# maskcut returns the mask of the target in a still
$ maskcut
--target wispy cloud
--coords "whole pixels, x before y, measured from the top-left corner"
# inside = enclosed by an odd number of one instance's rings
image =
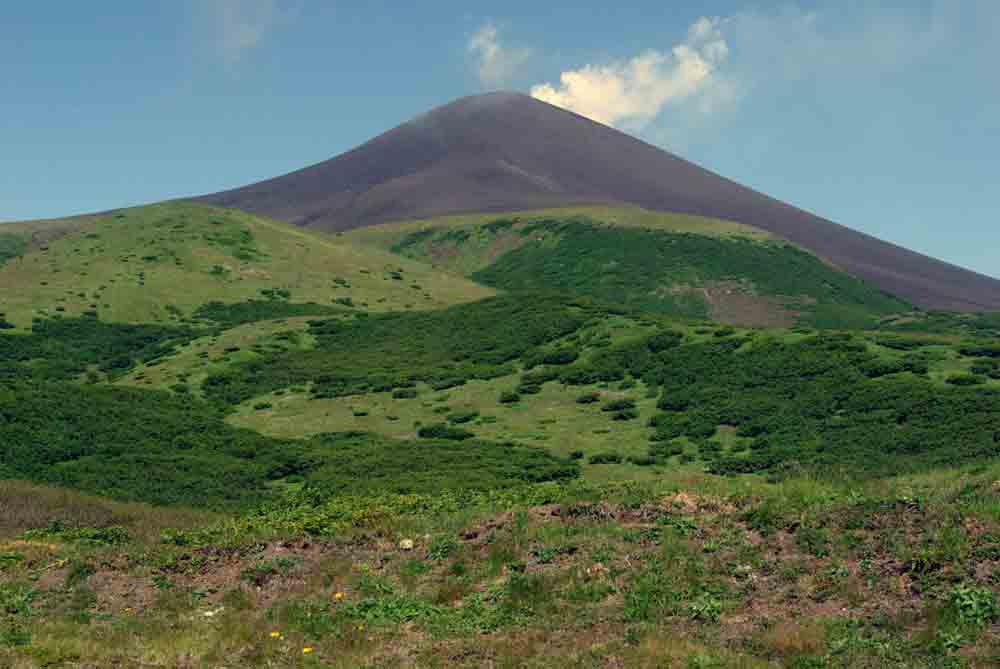
[[[947,23],[938,15],[923,19],[911,12],[867,9],[847,24],[791,4],[775,10],[747,12],[725,17],[703,17],[690,26],[685,38],[667,50],[650,49],[622,61],[588,64],[561,72],[558,84],[544,83],[531,87],[532,96],[606,124],[663,135],[665,118],[673,129],[705,125],[709,119],[736,108],[742,98],[781,83],[804,79],[841,80],[876,79],[906,67],[941,48],[947,37]]]
[[[481,85],[487,88],[494,88],[502,86],[510,81],[516,70],[530,58],[530,49],[518,47],[509,47],[501,44],[496,26],[491,23],[487,23],[474,33],[468,41],[467,52],[472,60]]]
[[[217,37],[217,46],[227,65],[235,65],[250,51],[259,46],[269,32],[274,27],[277,11],[275,0],[211,0],[212,19]]]
[[[613,125],[625,124],[641,126],[656,118],[667,105],[699,97],[701,103],[711,106],[728,88],[727,82],[718,76],[718,70],[729,57],[729,48],[720,30],[720,19],[705,17],[690,26],[686,39],[666,52],[651,49],[626,61],[607,65],[589,65],[562,72],[558,87],[548,83],[533,86],[530,92],[533,97],[573,111],[602,123]]]

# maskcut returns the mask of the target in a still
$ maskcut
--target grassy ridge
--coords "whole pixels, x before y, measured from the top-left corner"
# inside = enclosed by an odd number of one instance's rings
[[[184,319],[209,302],[237,303],[261,298],[265,291],[288,290],[292,301],[332,305],[347,299],[359,307],[376,311],[435,307],[484,297],[493,292],[467,281],[372,248],[363,248],[239,212],[179,202],[141,207],[78,222],[65,235],[29,251],[16,262],[0,265],[0,311],[13,324],[26,329],[34,317],[63,313],[74,316],[96,309],[105,320],[124,322],[165,322]],[[52,223],[18,224],[18,228],[43,234]]]
[[[616,220],[557,213],[547,217],[541,215],[462,219],[393,228],[389,238],[366,232],[360,239],[384,243],[391,238],[394,252],[464,272],[480,282],[507,290],[555,289],[649,311],[698,318],[708,317],[745,323],[792,322],[796,320],[823,327],[869,327],[881,316],[908,310],[909,306],[831,267],[798,247],[765,237],[713,229],[712,225],[690,226],[634,222],[623,224]]]
[[[345,238],[353,242],[386,250],[398,250],[405,239],[423,236],[428,237],[439,231],[449,231],[464,238],[463,246],[447,252],[424,257],[433,263],[467,275],[486,267],[501,254],[517,246],[506,239],[497,241],[496,228],[490,225],[499,220],[515,220],[523,225],[542,221],[584,219],[600,221],[617,226],[682,234],[689,233],[715,237],[753,239],[761,241],[774,239],[769,232],[734,222],[681,214],[655,212],[633,207],[572,207],[554,209],[514,212],[506,214],[468,214],[416,221],[364,227],[346,233]]]

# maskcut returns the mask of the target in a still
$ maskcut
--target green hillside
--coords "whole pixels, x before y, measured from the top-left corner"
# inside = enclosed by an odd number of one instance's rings
[[[635,210],[579,209],[494,216],[457,217],[352,233],[353,239],[390,248],[394,252],[463,273],[484,284],[507,290],[557,290],[654,312],[747,325],[786,325],[801,323],[824,327],[869,327],[880,317],[910,310],[907,304],[829,266],[818,258],[790,244],[733,223]]]
[[[923,313],[840,272],[794,246],[733,223],[623,209],[579,209],[418,222],[324,237],[241,213],[171,202],[91,218],[19,224],[0,233],[0,667],[574,667],[974,669],[1000,662],[1000,321],[995,314]]]
[[[484,297],[493,291],[416,263],[371,249],[365,249],[243,213],[178,202],[124,210],[61,228],[59,221],[16,225],[0,241],[0,252],[10,259],[0,263],[0,309],[7,321],[25,329],[34,318],[58,314],[78,315],[95,310],[105,320],[120,322],[171,322],[189,318],[209,302],[236,303],[278,295],[287,301],[331,305],[343,303],[370,311],[434,307]],[[33,235],[46,241],[30,244]],[[59,234],[47,232],[54,225]]]

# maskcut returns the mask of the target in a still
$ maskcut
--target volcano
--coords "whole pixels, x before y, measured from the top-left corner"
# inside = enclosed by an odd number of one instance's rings
[[[637,206],[656,211],[683,213],[734,221],[763,229],[806,248],[840,268],[924,309],[979,311],[1000,309],[1000,281],[923,255],[835,223],[755,191],[615,129],[519,93],[492,93],[458,99],[409,121],[338,157],[276,178],[195,199],[214,205],[242,210],[325,231],[342,231],[370,225],[463,213],[505,212],[576,205]]]

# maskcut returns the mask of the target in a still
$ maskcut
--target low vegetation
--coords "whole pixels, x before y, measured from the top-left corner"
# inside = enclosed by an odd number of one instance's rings
[[[60,236],[47,234],[57,223],[17,224],[17,233],[5,233],[0,240],[0,258],[20,256],[16,262],[0,260],[0,313],[19,328],[28,328],[34,318],[60,314],[76,316],[96,310],[105,321],[140,323],[183,321],[210,302],[233,304],[262,299],[266,293],[287,292],[289,302],[345,307],[347,301],[359,310],[376,311],[434,308],[486,297],[494,292],[473,282],[373,248],[365,248],[244,213],[183,202],[172,202],[122,210],[111,214],[78,221]],[[27,248],[19,241],[36,234],[53,240]]]
[[[28,243],[25,235],[4,232],[0,232],[0,266],[14,259],[21,257],[27,249]]]
[[[707,224],[700,227],[609,224],[586,215],[555,214],[548,216],[533,215],[499,218],[472,224],[456,225],[449,221],[422,224],[394,242],[393,251],[410,257],[442,263],[488,285],[512,291],[547,289],[590,296],[611,304],[626,304],[645,311],[750,324],[804,323],[820,327],[871,327],[879,317],[910,310],[907,304],[823,263],[820,259],[787,243],[746,234],[724,234]],[[369,238],[375,233],[358,233]]]
[[[207,378],[203,388],[207,398],[233,405],[255,396],[298,385],[310,384],[315,398],[326,398],[411,387],[420,380],[438,390],[461,385],[470,379],[487,379],[511,373],[513,362],[528,351],[573,332],[587,319],[586,309],[555,298],[540,296],[490,298],[467,306],[435,311],[364,316],[349,320],[313,320],[310,331],[317,341],[315,349],[266,355],[238,365],[230,371]]]
[[[628,213],[616,228],[568,213],[405,226],[376,242],[417,258],[430,257],[505,290],[501,295],[443,271],[334,238],[310,247],[312,237],[250,216],[180,204],[124,212],[78,225],[37,248],[25,246],[0,269],[0,279],[39,280],[26,299],[4,292],[0,326],[0,667],[397,667],[972,668],[997,666],[1000,650],[1000,350],[996,315],[922,314],[830,269],[799,250],[729,223]],[[740,273],[743,288],[797,313],[799,327],[770,329],[716,324],[712,290],[734,290]],[[130,266],[142,262],[135,286],[93,294],[89,273]],[[192,276],[191,293],[157,303],[159,287],[138,303],[139,287]],[[760,267],[766,261],[801,270],[796,277]],[[292,280],[296,265],[327,271]]]

